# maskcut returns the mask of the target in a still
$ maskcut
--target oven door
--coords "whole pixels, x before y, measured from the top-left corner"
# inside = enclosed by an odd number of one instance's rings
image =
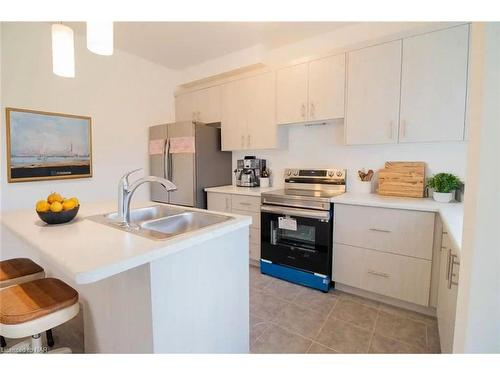
[[[275,206],[262,205],[261,210],[261,258],[268,261],[327,276],[331,275],[333,226],[332,221],[332,210],[324,211]]]

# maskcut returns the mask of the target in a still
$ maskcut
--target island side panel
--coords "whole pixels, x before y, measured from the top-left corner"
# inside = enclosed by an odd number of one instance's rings
[[[249,242],[249,228],[245,227],[212,239],[151,263],[151,288],[154,346],[154,353],[249,353],[249,268],[248,264]]]
[[[84,305],[85,353],[153,353],[153,341],[150,284],[150,268],[148,263],[94,283],[76,286]]]

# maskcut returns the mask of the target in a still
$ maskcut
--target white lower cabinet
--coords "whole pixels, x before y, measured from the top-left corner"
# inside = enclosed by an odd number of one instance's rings
[[[335,210],[333,262],[332,278],[336,282],[407,302],[428,307],[431,282],[432,257],[435,214],[426,212],[337,204]]]
[[[252,224],[249,230],[249,256],[252,261],[260,261],[260,245],[261,241],[260,230],[260,197],[236,194],[232,194],[213,192],[207,192],[207,206],[208,210],[218,211],[248,216],[252,217]]]
[[[431,269],[431,261],[376,251],[353,246],[344,245],[336,243],[334,249],[333,273],[335,281],[344,284],[419,305],[427,305],[429,296]]]
[[[437,314],[439,334],[442,353],[453,353],[453,348],[454,332],[456,312],[457,302],[458,282],[459,274],[459,260],[457,254],[449,240],[447,234],[443,232],[443,237],[440,262],[440,271],[438,291]]]

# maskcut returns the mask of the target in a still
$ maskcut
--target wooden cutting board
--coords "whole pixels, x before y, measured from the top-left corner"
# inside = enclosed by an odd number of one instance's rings
[[[425,162],[396,162],[390,161],[385,163],[385,168],[380,170],[379,169],[378,184],[378,194],[382,195],[420,198],[424,197],[425,181]]]

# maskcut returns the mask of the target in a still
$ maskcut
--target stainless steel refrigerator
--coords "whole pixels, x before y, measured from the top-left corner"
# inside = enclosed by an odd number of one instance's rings
[[[206,194],[203,188],[232,184],[232,152],[221,151],[221,133],[218,127],[201,123],[185,122],[178,122],[153,126],[149,128],[150,152],[150,174],[166,178],[172,181],[178,187],[177,191],[167,192],[158,184],[151,184],[151,200],[158,202],[201,208],[206,208]],[[194,149],[188,152],[172,153],[175,142],[179,137],[194,138]],[[151,152],[151,145],[155,146],[155,151]]]

